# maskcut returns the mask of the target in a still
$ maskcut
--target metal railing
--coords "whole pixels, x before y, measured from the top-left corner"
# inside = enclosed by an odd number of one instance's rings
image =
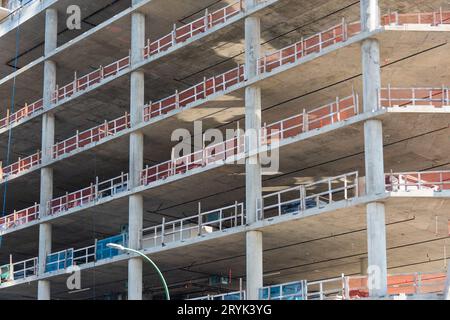
[[[165,51],[179,43],[185,42],[196,35],[204,33],[211,28],[217,26],[217,25],[226,23],[230,18],[243,11],[243,1],[241,0],[236,2],[216,11],[209,13],[207,9],[204,16],[186,25],[177,28],[175,24],[172,32],[151,43],[149,38],[144,49],[144,59],[164,51]]]
[[[262,300],[307,300],[307,281],[303,280],[301,281],[293,282],[276,285],[268,286],[259,289],[259,299]]]
[[[147,185],[157,181],[166,179],[171,176],[182,174],[194,169],[204,167],[210,164],[221,162],[234,157],[240,154],[244,151],[244,140],[241,135],[223,142],[208,146],[203,149],[190,154],[155,165],[151,167],[146,167],[141,173],[141,185]]]
[[[104,198],[116,195],[118,193],[124,192],[128,190],[128,174],[121,173],[123,174],[110,180],[99,182],[97,177],[95,184],[94,182],[88,187],[71,193],[67,193],[66,195],[50,200],[48,204],[49,208],[49,213],[52,215],[67,211],[71,209],[87,205]]]
[[[314,53],[320,53],[326,48],[338,43],[342,43],[361,32],[361,25],[360,21],[348,23],[343,19],[341,24],[332,27],[326,30],[306,38],[302,38],[299,42],[271,53],[266,53],[263,57],[258,60],[258,70],[260,74],[270,72],[284,65],[294,63],[300,59]],[[450,11],[443,12],[441,8],[440,12],[406,14],[392,13],[382,16],[380,25],[428,24],[434,25],[445,24],[450,24]]]
[[[296,62],[300,59],[314,53],[320,53],[326,48],[338,43],[344,42],[361,31],[360,22],[352,23],[347,23],[344,18],[341,24],[332,27],[307,38],[302,38],[301,41],[274,52],[268,53],[258,60],[258,70],[260,74],[270,72],[279,67]]]
[[[102,68],[102,66],[95,70],[79,78],[78,78],[76,72],[73,81],[67,84],[62,87],[57,86],[56,90],[53,96],[52,103],[56,103],[70,97],[76,93],[82,91],[86,90],[102,81],[115,75],[119,72],[129,67],[130,65],[130,56],[127,56],[106,66]]]
[[[351,118],[359,113],[359,108],[358,95],[354,93],[353,95],[342,99],[336,98],[336,101],[312,110],[310,111],[303,110],[303,113],[299,114],[263,127],[264,134],[261,135],[262,141],[262,145],[270,144],[273,138],[284,139],[290,138],[311,130],[317,129]]]
[[[0,285],[7,282],[17,280],[24,279],[33,276],[37,276],[38,266],[38,258],[33,258],[25,260],[19,262],[7,264],[0,267]]]
[[[41,152],[39,151],[34,154],[30,156],[28,156],[24,158],[20,158],[15,162],[3,168],[0,168],[1,172],[0,173],[0,181],[2,181],[11,176],[14,176],[21,173],[29,170],[36,166],[41,164]]]
[[[344,283],[344,275],[340,276],[342,277],[323,280],[307,282],[307,300],[342,300],[345,294]]]
[[[444,273],[409,273],[405,274],[388,275],[388,296],[394,296],[402,294],[409,295],[415,295],[439,293],[443,293],[447,275]],[[345,299],[354,299],[369,298],[368,276],[353,276],[351,277],[345,277]]]
[[[330,178],[308,184],[298,186],[263,196],[259,206],[258,204],[257,215],[260,220],[288,214],[299,214],[309,209],[317,208],[321,208],[334,202],[344,200],[352,199],[358,197],[358,171]]]
[[[422,172],[416,172],[394,173],[389,173],[385,175],[386,183],[386,190],[394,192],[401,191],[430,190],[435,191],[439,191],[450,190],[450,171],[426,171]]]
[[[27,104],[14,113],[10,114],[10,110],[8,108],[6,116],[0,120],[0,129],[6,128],[7,127],[11,124],[17,123],[26,118],[41,110],[43,110],[43,99],[40,99],[35,102],[31,104]]]
[[[236,292],[214,295],[209,295],[191,299],[187,299],[189,300],[196,301],[217,300],[229,301],[234,300],[234,301],[241,300],[246,300],[246,295],[245,291],[236,291]]]
[[[233,205],[201,213],[195,216],[185,218],[167,222],[163,219],[162,224],[143,229],[142,232],[142,241],[146,248],[158,246],[178,241],[185,241],[202,235],[237,227],[245,224],[244,209],[244,203],[236,203]]]
[[[386,108],[390,107],[413,106],[433,106],[437,107],[450,106],[450,99],[449,88],[444,86],[440,88],[396,88],[389,86],[386,88],[382,88],[380,94],[380,106]]]
[[[29,223],[38,219],[39,215],[39,204],[35,203],[34,205],[28,208],[19,211],[15,211],[11,214],[6,216],[0,217],[0,230],[4,231],[15,227]]]
[[[128,113],[125,113],[125,115],[121,117],[108,122],[106,121],[102,124],[90,129],[86,130],[81,133],[77,131],[76,135],[65,140],[61,142],[56,143],[53,148],[53,158],[55,159],[62,155],[67,154],[78,149],[100,141],[106,138],[114,135],[126,129],[130,128],[130,117]]]
[[[382,24],[387,25],[395,25],[418,24],[427,24],[435,26],[446,24],[450,24],[450,11],[444,11],[441,7],[440,10],[435,12],[427,13],[412,13],[400,14],[397,12],[391,12],[386,15],[382,17]]]
[[[176,91],[175,94],[155,102],[151,102],[144,107],[144,121],[148,122],[152,118],[169,113],[171,111],[186,107],[188,105],[200,100],[206,99],[207,97],[219,92],[222,92],[245,80],[244,71],[244,65],[238,65],[237,67],[222,74],[206,79],[206,78],[200,83],[180,92]]]

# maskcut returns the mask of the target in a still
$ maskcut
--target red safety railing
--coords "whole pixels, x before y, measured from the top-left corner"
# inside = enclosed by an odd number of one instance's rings
[[[422,294],[443,293],[445,287],[446,275],[445,273],[413,273],[411,274],[388,275],[388,295],[392,296],[401,294],[410,295]],[[345,286],[346,298],[348,299],[369,298],[368,277],[366,276],[345,277]]]
[[[238,136],[226,141],[206,147],[203,149],[184,156],[149,167],[147,166],[141,173],[141,184],[146,185],[175,175],[182,174],[194,169],[199,168],[235,157],[244,151],[244,140],[242,136]]]
[[[33,221],[37,220],[39,216],[39,204],[35,203],[33,206],[19,211],[15,211],[11,214],[0,218],[0,230],[4,231],[20,225],[26,224]]]
[[[166,114],[173,110],[183,108],[190,104],[208,97],[216,93],[225,91],[235,85],[244,81],[245,80],[244,69],[244,65],[237,65],[239,66],[220,75],[209,78],[183,91],[179,92],[178,91],[173,95],[155,102],[151,102],[146,106],[144,108],[144,121],[148,121],[155,117]]]
[[[232,17],[243,11],[243,1],[241,0],[211,13],[206,11],[204,16],[186,25],[176,28],[170,33],[152,42],[147,39],[147,44],[144,49],[144,58],[147,58],[156,54],[166,51],[177,44],[185,42],[196,35],[204,33],[209,29],[221,24],[225,23]]]
[[[53,148],[53,158],[58,158],[58,157],[84,147],[93,143],[96,143],[106,138],[114,135],[126,129],[130,128],[130,117],[128,113],[125,113],[125,115],[121,117],[108,122],[107,121],[103,124],[82,132],[78,132],[75,136],[69,138],[61,142],[56,143]]]
[[[358,95],[354,93],[353,95],[342,99],[336,98],[336,101],[321,107],[308,111],[304,109],[303,113],[295,115],[291,117],[272,124],[263,128],[266,133],[262,135],[262,144],[270,144],[273,138],[284,139],[296,136],[304,132],[321,128],[325,126],[351,118],[359,113],[359,108]]]
[[[390,173],[385,175],[386,183],[386,190],[395,192],[400,191],[430,190],[435,191],[439,191],[450,190],[450,171],[427,171],[423,172],[417,172],[395,173]]]
[[[27,104],[16,112],[12,114],[9,114],[9,109],[7,112],[7,116],[4,118],[0,120],[0,129],[1,129],[5,128],[11,124],[17,123],[21,120],[28,117],[37,112],[41,110],[43,110],[43,100],[41,99],[31,104]]]
[[[48,204],[49,208],[49,213],[53,215],[70,210],[71,209],[91,204],[98,200],[103,199],[128,190],[128,174],[121,174],[120,176],[100,183],[97,178],[95,183],[93,183],[88,187],[51,200]]]
[[[385,108],[403,106],[433,106],[437,107],[450,106],[450,97],[449,88],[445,87],[437,88],[396,88],[389,86],[390,87],[381,89],[380,96],[380,106]]]
[[[263,57],[258,60],[259,73],[264,73],[269,72],[281,66],[295,62],[300,59],[314,53],[319,53],[324,49],[338,43],[345,42],[349,38],[361,32],[360,22],[352,23],[347,23],[344,19],[342,23],[312,36],[305,38],[294,44],[272,53],[268,53]]]
[[[38,152],[32,155],[25,158],[19,158],[16,162],[9,165],[3,168],[0,168],[1,172],[0,173],[0,181],[1,181],[8,177],[16,175],[31,169],[32,168],[36,166],[41,164],[41,153],[39,150]]]
[[[79,78],[75,75],[74,80],[70,83],[62,87],[57,87],[52,102],[56,103],[69,97],[78,92],[83,91],[91,87],[96,84],[98,84],[105,79],[114,76],[119,72],[129,67],[130,65],[130,60],[129,56],[127,56],[106,66],[98,68],[90,73]]]
[[[397,12],[393,12],[386,15],[382,17],[382,25],[394,25],[417,24],[428,24],[434,26],[445,24],[450,24],[450,11],[443,11],[442,8],[438,11],[429,13],[414,13],[400,14]]]
[[[351,37],[361,33],[361,26],[360,22],[347,23],[344,19],[341,24],[334,26],[329,29],[304,39],[294,44],[268,54],[258,60],[259,73],[264,73],[269,72],[281,66],[293,63],[302,58],[314,53],[319,53],[324,49],[335,44],[347,41]],[[450,24],[450,11],[444,12],[441,10],[440,12],[430,13],[421,13],[407,14],[391,13],[383,16],[381,20],[381,25],[430,24],[434,25],[445,24]]]

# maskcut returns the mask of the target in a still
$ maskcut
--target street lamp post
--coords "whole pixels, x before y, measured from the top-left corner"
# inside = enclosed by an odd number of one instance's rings
[[[170,301],[170,296],[167,284],[160,270],[157,266],[151,259],[141,252],[140,251],[125,247],[121,245],[113,243],[109,243],[108,242],[107,247],[123,251],[126,251],[138,254],[140,256],[150,263],[156,271],[163,285],[165,291],[166,299]]]

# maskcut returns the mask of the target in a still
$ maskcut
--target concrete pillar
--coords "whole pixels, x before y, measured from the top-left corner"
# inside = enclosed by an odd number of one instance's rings
[[[53,112],[47,112],[43,115],[42,122],[42,140],[41,147],[43,164],[48,163],[52,157],[52,146],[54,145],[55,127],[55,118]],[[48,215],[48,202],[53,198],[53,169],[49,167],[41,168],[40,193],[40,217]],[[47,9],[45,20],[45,35],[44,54],[48,55],[57,48],[57,36],[58,18],[56,9]],[[44,62],[43,93],[43,101],[44,109],[48,109],[51,105],[53,96],[56,86],[56,64],[49,60]],[[51,253],[52,247],[52,227],[50,223],[41,223],[39,230],[39,274],[45,273],[45,264],[47,255]],[[38,283],[38,300],[50,300],[50,281],[41,279]]]
[[[370,296],[375,297],[385,296],[387,293],[387,269],[385,211],[384,203],[369,203],[366,208],[367,218],[368,270],[368,280]],[[381,194],[385,192],[382,122],[378,120],[369,120],[364,123],[365,143],[366,195],[372,195]],[[379,95],[381,88],[380,52],[379,43],[376,39],[368,39],[363,41],[361,49],[362,53],[363,97],[363,108],[366,113],[376,111],[379,107]],[[361,0],[361,18],[363,31],[372,31],[379,27],[380,21],[380,11],[377,0]]]
[[[144,74],[140,69],[131,73],[130,90],[130,115],[131,125],[135,126],[139,124],[143,121],[144,95]],[[133,195],[129,197],[129,247],[137,250],[141,249],[141,234],[143,226],[143,199],[142,195]],[[129,177],[130,181],[130,188],[134,188],[140,185],[141,172],[143,168],[143,157],[144,137],[142,132],[138,131],[130,135]],[[141,13],[137,12],[132,14],[131,51],[131,63],[133,65],[143,60],[143,49],[145,45],[145,16]],[[128,300],[142,300],[142,282],[143,262],[141,258],[131,258],[128,263]],[[133,1],[134,4],[140,1]]]
[[[246,241],[247,245],[246,252],[246,273],[247,295],[247,300],[259,300],[259,289],[263,287],[263,243],[262,238],[263,234],[259,231],[249,231],[246,235]]]
[[[256,231],[249,231],[246,236],[246,274],[247,296],[247,300],[257,300],[259,295],[259,290],[263,285],[263,269],[262,232]],[[258,134],[261,128],[261,91],[260,87],[255,85],[246,88],[245,97],[245,114],[246,144],[247,152],[257,150],[259,143]],[[246,224],[252,224],[258,220],[257,213],[258,206],[257,203],[262,197],[262,170],[260,160],[258,156],[253,156],[246,159]],[[246,52],[245,61],[245,71],[247,79],[251,79],[258,75],[258,60],[260,56],[260,19],[257,17],[248,17],[245,21],[245,48]],[[246,0],[246,8],[250,8],[256,4],[257,0]]]

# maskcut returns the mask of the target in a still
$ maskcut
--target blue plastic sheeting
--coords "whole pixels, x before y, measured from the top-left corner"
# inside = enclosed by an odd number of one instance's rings
[[[112,243],[126,246],[127,244],[127,239],[126,234],[121,234],[115,236],[97,241],[96,254],[96,260],[99,260],[111,258],[120,254],[119,250],[107,247],[107,244]]]
[[[223,298],[221,300],[231,301],[236,300],[241,300],[241,294],[239,293],[233,293],[235,294],[230,294],[223,296]],[[214,298],[213,300],[215,300]]]
[[[73,251],[74,250],[71,249],[64,251],[53,254],[48,255],[46,261],[46,267],[45,272],[50,272],[64,269],[73,265]]]
[[[10,278],[10,269],[9,265],[1,267],[0,268],[0,283],[2,283],[8,281]]]
[[[286,204],[281,207],[282,214],[296,213],[301,211],[301,202],[299,201],[296,201]],[[322,201],[317,202],[315,198],[311,198],[305,200],[306,209],[310,209],[325,205],[326,203]]]
[[[260,300],[306,300],[306,282],[302,281],[293,283],[262,288],[259,293]]]

